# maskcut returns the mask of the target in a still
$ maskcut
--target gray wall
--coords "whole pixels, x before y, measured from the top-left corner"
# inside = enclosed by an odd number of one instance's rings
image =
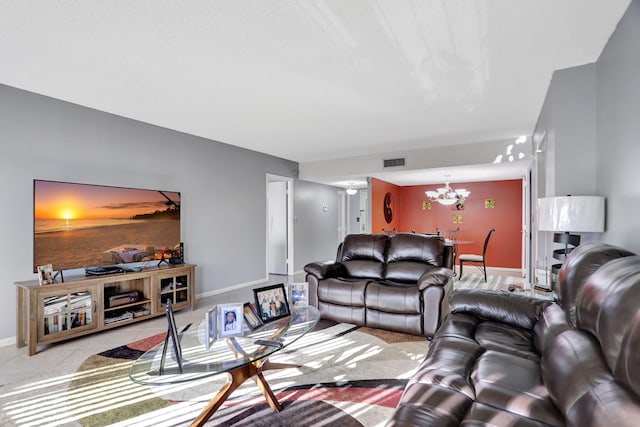
[[[295,250],[294,261],[294,268],[296,272],[302,271],[305,264],[315,261],[333,260],[339,243],[338,234],[338,208],[339,204],[338,193],[338,188],[305,181],[294,181],[294,246]],[[326,212],[322,209],[326,206]]]
[[[640,146],[638,139],[640,127],[640,0],[634,0],[606,45],[596,63],[555,72],[534,133],[534,139],[547,132],[546,152],[540,162],[542,166],[538,171],[539,196],[570,195],[599,195],[607,198],[607,224],[605,233],[583,234],[583,240],[598,240],[622,246],[640,253],[640,228],[637,220],[640,216],[640,189],[637,184],[640,180]]]
[[[607,225],[603,240],[623,246],[640,254],[640,82],[640,1],[634,0],[607,44],[597,63],[597,138],[598,142],[597,155],[597,191],[607,197]]]
[[[2,210],[0,232],[3,242],[0,246],[1,267],[4,279],[4,309],[0,311],[0,341],[15,336],[15,281],[35,279],[36,275],[32,273],[33,253],[33,178],[178,191],[182,192],[182,232],[187,262],[198,264],[196,287],[199,294],[264,279],[266,275],[266,173],[293,177],[297,163],[146,124],[0,85],[0,173]],[[314,223],[314,232],[322,233],[323,223]]]
[[[589,195],[596,195],[596,133],[595,64],[583,65],[554,72],[537,125],[536,134],[546,133],[546,149],[541,157],[544,162],[543,175],[539,182],[540,196]]]

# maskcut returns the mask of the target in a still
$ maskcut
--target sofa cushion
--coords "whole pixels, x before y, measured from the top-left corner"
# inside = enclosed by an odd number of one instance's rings
[[[433,346],[430,347],[424,362],[418,370],[412,377],[412,381],[416,381],[421,383],[439,385],[448,387],[464,394],[471,398],[475,399],[475,391],[469,379],[471,373],[476,360],[483,350],[478,344],[470,340],[459,338],[442,338]]]
[[[508,353],[532,360],[539,361],[539,355],[536,351],[532,331],[503,323],[490,321],[486,321],[478,324],[475,333],[475,338],[478,343],[486,349]]]
[[[588,280],[576,299],[576,307],[577,323],[580,328],[590,332],[597,338],[608,366],[615,378],[631,388],[636,394],[640,394],[640,353],[637,348],[640,341],[640,264],[640,256],[631,256],[611,261],[596,271]]]
[[[457,427],[472,403],[472,399],[462,393],[435,385],[419,383],[410,383],[403,393],[400,404],[396,410],[393,420],[387,423],[387,427],[394,426],[402,427],[419,426]]]
[[[543,309],[552,302],[539,299],[511,293],[498,293],[494,291],[471,289],[459,289],[451,296],[450,306],[452,312],[462,312],[475,315],[483,319],[487,319],[501,322],[527,329],[533,329],[543,310]]]
[[[366,290],[365,305],[369,308],[384,311],[391,313],[406,313],[421,314],[421,303],[420,292],[415,284],[402,286],[396,285],[389,285],[378,282],[371,282]]]
[[[367,234],[350,234],[345,237],[338,260],[345,268],[344,277],[351,278],[360,278],[383,279],[385,265],[384,265],[389,237],[385,235]]]
[[[350,261],[345,261],[341,263],[343,265],[345,272],[343,278],[348,279],[354,278],[357,279],[365,279],[380,280],[383,278],[384,270],[384,264],[378,261],[366,260],[354,260]]]
[[[557,337],[549,343],[543,357],[543,379],[553,400],[563,413],[568,413],[578,400],[592,388],[603,382],[609,382],[613,380],[597,340],[589,333],[577,330],[569,330],[557,336]]]
[[[318,309],[323,319],[327,319],[361,326],[365,326],[365,319],[366,313],[364,307],[354,307],[323,302],[319,300],[318,305]]]
[[[507,411],[503,410],[487,405],[479,403],[474,403],[460,425],[460,427],[477,427],[498,426],[521,427],[547,427],[548,424]]]
[[[577,296],[590,276],[602,266],[612,260],[623,257],[634,255],[633,253],[618,247],[602,243],[589,242],[578,246],[571,253],[571,257],[569,257],[563,265],[558,274],[558,280],[556,288],[557,298],[558,302],[563,306],[567,314],[567,320],[572,326],[576,327],[576,300]]]
[[[365,304],[365,292],[368,282],[367,280],[356,280],[326,279],[319,283],[317,291],[319,301],[348,306],[363,307]]]
[[[389,237],[385,235],[373,234],[350,234],[345,237],[342,247],[339,261],[342,262],[356,260],[366,260],[375,261],[384,264]]]
[[[444,246],[444,239],[437,237],[427,237],[423,235],[413,234],[399,234],[390,239],[386,260],[386,269],[384,277],[387,280],[399,282],[410,282],[415,283],[423,273],[433,268],[438,267],[443,265]]]
[[[637,427],[640,419],[640,404],[637,396],[630,393],[627,388],[616,382],[605,382],[591,388],[572,408],[566,416],[567,422],[567,426],[574,427],[581,427],[585,426],[596,427]]]
[[[449,313],[443,321],[437,332],[438,337],[457,337],[474,340],[475,331],[480,321],[476,316],[462,313]]]
[[[373,309],[366,307],[366,326],[372,328],[388,329],[389,325],[393,325],[393,330],[399,332],[414,335],[423,335],[422,318],[422,314],[404,314],[390,313]]]
[[[557,304],[551,304],[543,310],[539,320],[534,327],[534,342],[538,353],[542,354],[544,353],[548,343],[561,333],[571,328],[567,322],[565,311]]]
[[[542,380],[541,369],[538,362],[509,354],[489,350],[482,354],[478,359],[471,377],[476,393],[476,401],[482,403],[527,417],[551,425],[564,425],[564,419],[552,401]]]
[[[425,273],[436,269],[437,267],[414,261],[400,261],[387,264],[384,276],[386,281],[402,283],[416,283],[419,278]]]

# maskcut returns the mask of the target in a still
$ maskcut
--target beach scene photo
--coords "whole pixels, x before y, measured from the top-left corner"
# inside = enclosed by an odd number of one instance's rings
[[[180,243],[180,193],[174,192],[35,180],[34,185],[34,267],[52,263],[54,270],[62,270],[152,260],[166,248],[173,249]]]

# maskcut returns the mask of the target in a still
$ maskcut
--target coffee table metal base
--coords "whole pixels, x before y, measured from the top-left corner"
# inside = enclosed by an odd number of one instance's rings
[[[264,370],[279,369],[298,366],[300,365],[278,364],[273,364],[268,361],[260,360],[226,372],[228,373],[228,380],[220,391],[201,412],[191,425],[193,427],[199,427],[204,425],[230,395],[234,391],[247,380],[254,377],[259,388],[271,408],[275,412],[279,412],[282,408],[275,395],[266,381],[262,373]]]

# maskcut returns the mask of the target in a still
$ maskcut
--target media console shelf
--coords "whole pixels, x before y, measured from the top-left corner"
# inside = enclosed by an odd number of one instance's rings
[[[164,315],[167,300],[171,298],[173,310],[190,307],[193,311],[196,307],[195,294],[195,265],[183,264],[169,267],[163,266],[146,268],[139,272],[131,272],[100,276],[87,276],[65,277],[64,283],[40,286],[37,280],[16,282],[17,292],[16,347],[28,346],[28,352],[30,356],[36,353],[38,345],[54,343],[159,316]]]

